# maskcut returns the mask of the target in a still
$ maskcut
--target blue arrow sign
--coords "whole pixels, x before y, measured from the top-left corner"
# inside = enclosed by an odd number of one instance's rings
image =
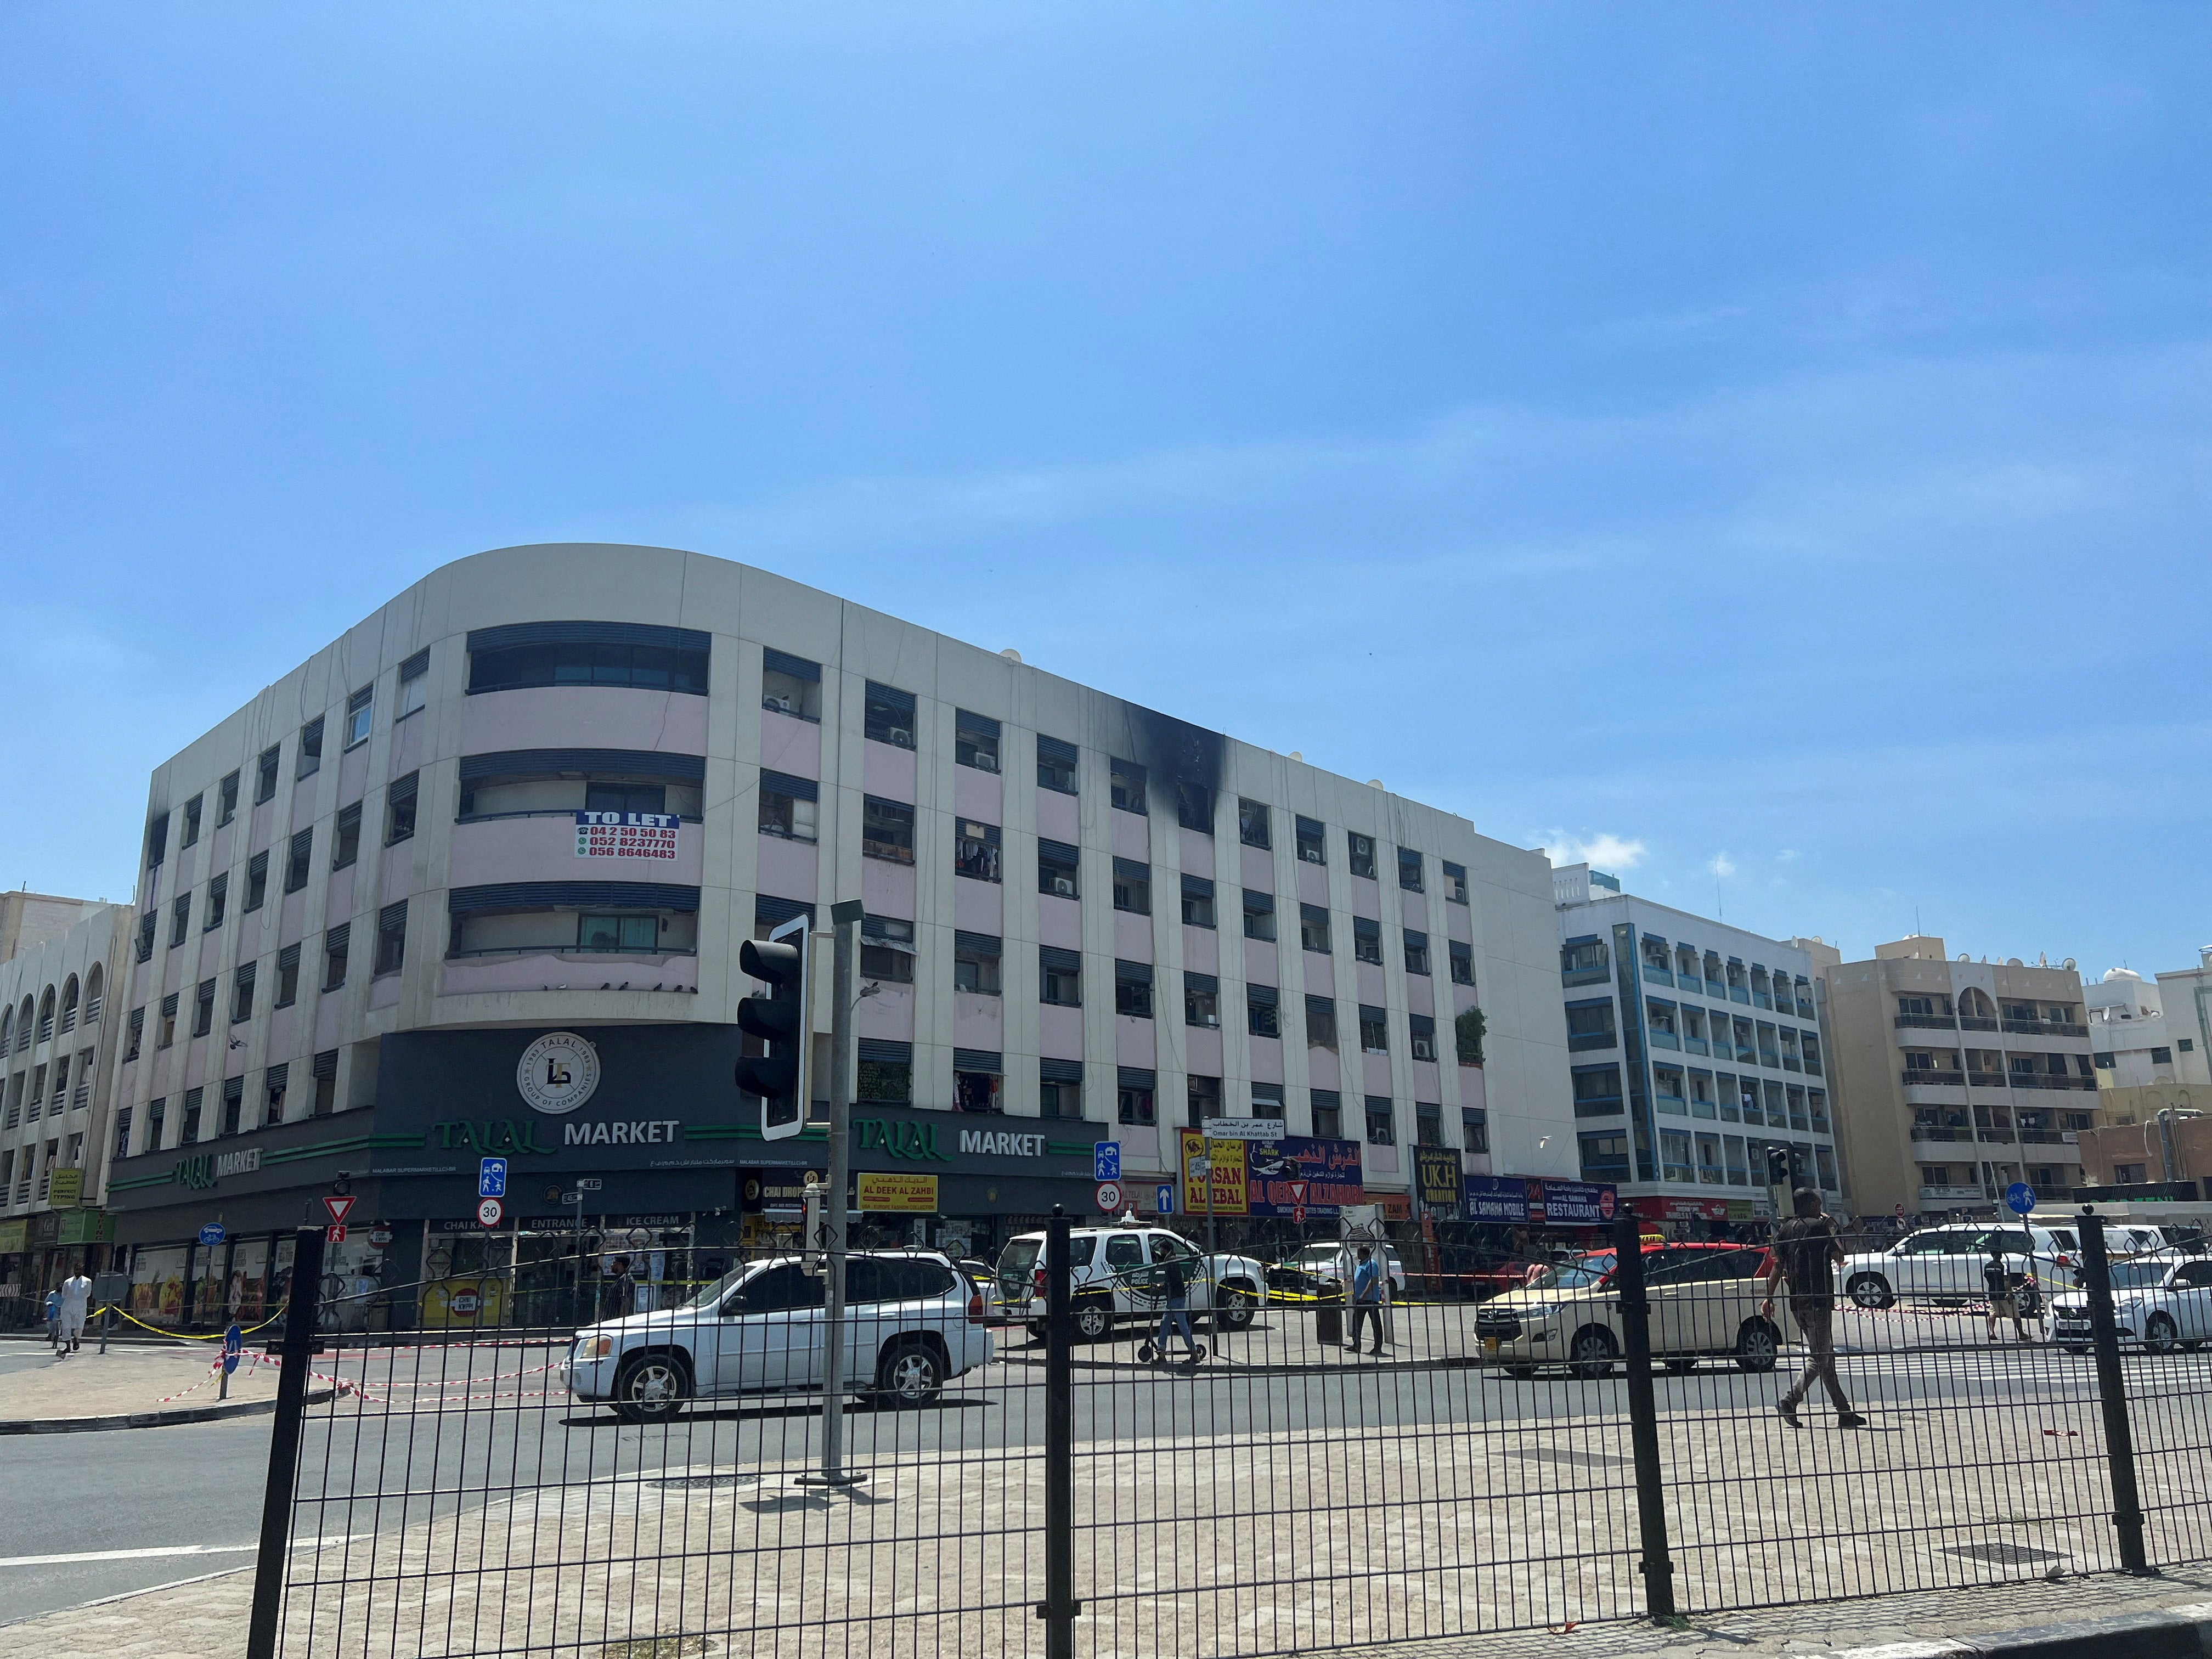
[[[2007,1206],[2016,1213],[2024,1217],[2032,1212],[2037,1202],[2037,1196],[2030,1186],[2023,1182],[2015,1182],[2008,1188],[2006,1196]]]
[[[1155,1212],[1161,1216],[1175,1213],[1176,1188],[1173,1184],[1163,1183],[1156,1188]]]
[[[507,1159],[499,1157],[485,1157],[480,1161],[479,1198],[505,1198],[507,1172]]]
[[[1101,1140],[1094,1143],[1094,1180],[1097,1182],[1119,1182],[1121,1172],[1121,1144],[1114,1140]]]
[[[226,1375],[234,1373],[242,1356],[242,1333],[240,1326],[234,1322],[225,1331],[222,1342],[222,1368]]]

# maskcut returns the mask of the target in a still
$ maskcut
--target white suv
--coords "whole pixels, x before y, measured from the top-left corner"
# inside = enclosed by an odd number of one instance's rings
[[[1116,1320],[1158,1319],[1164,1297],[1155,1279],[1155,1269],[1171,1257],[1183,1261],[1188,1277],[1188,1305],[1193,1313],[1214,1312],[1218,1328],[1240,1330],[1248,1327],[1267,1296],[1265,1266],[1252,1257],[1225,1254],[1204,1257],[1180,1236],[1164,1229],[1121,1226],[1070,1230],[1070,1250],[1074,1324],[1078,1337],[1092,1341],[1107,1337]],[[998,1263],[999,1285],[1007,1319],[1024,1321],[1033,1338],[1044,1339],[1045,1291],[1042,1264],[1048,1236],[1041,1232],[1018,1236],[1008,1243]]]
[[[2112,1264],[2110,1277],[2118,1336],[2122,1342],[2140,1342],[2148,1352],[2164,1353],[2183,1346],[2194,1350],[2212,1336],[2212,1259],[2166,1256]],[[2087,1352],[2091,1341],[2087,1292],[2074,1291],[2052,1297],[2052,1340],[2074,1353]]]
[[[755,1393],[820,1391],[823,1384],[825,1318],[823,1275],[806,1272],[799,1257],[784,1255],[736,1267],[684,1306],[598,1322],[576,1334],[568,1367],[568,1389],[582,1402],[609,1405],[631,1423],[665,1419],[685,1399]],[[989,1363],[993,1353],[981,1295],[946,1257],[933,1252],[855,1252],[846,1264],[845,1368],[850,1389],[902,1406],[918,1406],[935,1397],[947,1379]]]
[[[1985,1293],[1984,1273],[1992,1253],[2002,1253],[2008,1271],[2026,1274],[2045,1292],[2070,1289],[2081,1255],[2078,1236],[2074,1228],[1983,1222],[1924,1229],[1905,1236],[1884,1250],[1850,1253],[1837,1277],[1844,1294],[1861,1308],[1887,1309],[1902,1297],[1977,1300]],[[2107,1229],[2108,1250],[2115,1261],[2164,1249],[2166,1243],[2158,1229],[2149,1225],[2112,1224]]]

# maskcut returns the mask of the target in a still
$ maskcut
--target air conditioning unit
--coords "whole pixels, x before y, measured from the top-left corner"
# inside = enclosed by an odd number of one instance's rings
[[[788,697],[780,695],[769,695],[763,697],[763,708],[789,714],[795,712]]]
[[[996,774],[1000,769],[998,760],[995,757],[978,753],[974,764],[975,769]]]
[[[1068,878],[1057,876],[1053,879],[1053,890],[1057,895],[1072,898],[1077,897],[1077,891],[1075,883]]]
[[[894,726],[888,728],[888,739],[895,744],[909,747],[913,747],[913,736],[910,730]]]

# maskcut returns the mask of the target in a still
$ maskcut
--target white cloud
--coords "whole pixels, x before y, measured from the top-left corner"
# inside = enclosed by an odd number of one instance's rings
[[[1586,838],[1555,830],[1543,842],[1554,866],[1587,862],[1613,873],[1632,869],[1643,861],[1648,847],[1642,839],[1627,839],[1607,831]]]
[[[1784,864],[1794,862],[1801,856],[1796,849],[1784,848],[1778,851],[1773,854],[1775,862]]]
[[[1723,850],[1707,861],[1706,868],[1717,877],[1726,878],[1736,873],[1738,866]]]

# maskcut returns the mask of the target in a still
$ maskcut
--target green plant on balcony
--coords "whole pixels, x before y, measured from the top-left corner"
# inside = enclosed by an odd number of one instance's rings
[[[1457,1014],[1455,1022],[1455,1036],[1458,1062],[1462,1065],[1479,1066],[1484,1065],[1484,1042],[1486,1031],[1486,1018],[1481,1008],[1470,1008]]]

